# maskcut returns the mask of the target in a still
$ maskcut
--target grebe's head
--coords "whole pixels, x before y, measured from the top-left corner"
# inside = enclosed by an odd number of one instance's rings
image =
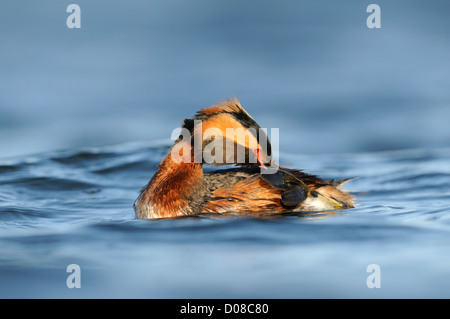
[[[244,109],[236,98],[223,101],[213,106],[201,110],[191,119],[184,120],[182,127],[185,132],[189,132],[190,144],[192,147],[192,156],[195,162],[199,162],[214,165],[236,165],[254,167],[271,165],[271,146],[266,133]],[[186,138],[180,135],[178,142]]]

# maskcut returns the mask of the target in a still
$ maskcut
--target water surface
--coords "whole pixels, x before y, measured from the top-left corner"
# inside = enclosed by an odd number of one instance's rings
[[[33,298],[129,298],[297,298],[308,297],[331,298],[450,297],[450,184],[449,149],[444,149],[313,156],[289,154],[280,154],[281,160],[328,178],[360,177],[348,184],[348,188],[363,191],[358,194],[357,208],[351,210],[259,218],[228,216],[205,216],[153,221],[135,219],[132,204],[140,189],[155,171],[155,166],[167,152],[168,146],[136,143],[108,147],[46,153],[0,161],[0,286],[0,296],[4,298],[28,297]],[[81,268],[81,289],[69,289],[66,285],[68,264],[78,264]],[[369,289],[366,284],[369,264],[378,264],[381,270],[381,288]]]

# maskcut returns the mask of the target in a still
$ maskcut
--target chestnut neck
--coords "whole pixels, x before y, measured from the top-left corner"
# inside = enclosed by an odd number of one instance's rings
[[[203,184],[203,169],[201,163],[188,162],[182,161],[178,163],[174,161],[169,153],[162,161],[159,166],[159,169],[148,185],[146,190],[150,197],[150,201],[154,209],[155,214],[161,214],[161,217],[167,217],[164,215],[188,215],[194,212],[191,203],[196,201],[196,195]]]

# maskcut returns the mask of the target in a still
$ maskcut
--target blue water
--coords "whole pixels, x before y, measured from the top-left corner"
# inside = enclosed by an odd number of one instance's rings
[[[371,30],[365,25],[367,4],[359,1],[229,1],[221,3],[206,1],[75,1],[82,8],[82,29],[74,30],[66,28],[66,3],[54,0],[1,2],[0,10],[0,298],[94,298],[217,298],[333,298],[450,297],[450,101],[449,78],[450,26],[448,1],[378,1],[382,11],[382,29]],[[261,127],[280,129],[280,162],[326,178],[358,177],[346,187],[357,192],[357,208],[351,210],[259,218],[206,216],[154,221],[135,220],[132,205],[141,187],[146,184],[169,147],[171,131],[199,109],[235,95]],[[81,288],[69,289],[66,284],[68,264],[81,266]],[[381,288],[367,288],[367,266],[379,264]]]
[[[450,291],[450,168],[448,164],[450,149],[427,151],[422,149],[391,152],[312,156],[280,154],[298,167],[303,163],[312,163],[310,171],[334,178],[360,175],[347,188],[364,191],[358,194],[357,208],[343,211],[256,218],[209,216],[154,221],[136,220],[131,206],[140,188],[152,174],[166,147],[134,144],[103,148],[48,153],[0,163],[0,269],[1,297],[64,297],[209,298],[213,297],[228,298],[371,297],[450,297]],[[66,285],[66,266],[77,263],[81,268],[82,288],[69,289]],[[375,263],[381,268],[381,288],[367,288],[367,267]]]

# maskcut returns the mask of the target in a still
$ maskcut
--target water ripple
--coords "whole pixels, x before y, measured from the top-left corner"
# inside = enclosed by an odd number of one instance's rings
[[[13,270],[22,267],[26,276],[38,281],[40,272],[45,269],[77,262],[87,267],[106,269],[112,264],[122,271],[134,269],[130,277],[132,283],[141,275],[158,287],[156,278],[147,269],[165,269],[172,274],[180,274],[176,265],[183,263],[186,277],[206,278],[210,281],[223,277],[225,282],[240,274],[240,262],[250,263],[252,269],[266,268],[264,277],[272,286],[280,282],[266,278],[280,278],[280,274],[285,274],[288,283],[301,272],[316,271],[325,272],[334,264],[347,269],[346,263],[352,262],[352,268],[364,272],[366,264],[375,263],[386,265],[400,273],[403,265],[412,263],[431,270],[445,280],[449,280],[448,269],[450,261],[447,244],[450,240],[450,177],[447,150],[346,154],[333,157],[299,155],[291,154],[287,156],[293,167],[302,168],[302,164],[311,163],[311,172],[326,178],[345,178],[349,176],[360,176],[347,184],[347,188],[357,190],[357,208],[343,211],[290,214],[263,217],[206,215],[165,220],[137,220],[131,207],[141,188],[155,172],[156,166],[168,150],[166,145],[159,147],[117,145],[119,146],[71,152],[57,152],[10,160],[0,165],[0,270],[11,275]],[[235,269],[227,275],[226,271],[217,277],[212,269],[222,269],[226,265]],[[108,295],[107,288],[98,288],[101,293]],[[101,285],[108,287],[108,282],[98,279]],[[352,281],[350,273],[343,276]],[[112,277],[121,277],[113,271]],[[441,269],[436,265],[447,265]]]

